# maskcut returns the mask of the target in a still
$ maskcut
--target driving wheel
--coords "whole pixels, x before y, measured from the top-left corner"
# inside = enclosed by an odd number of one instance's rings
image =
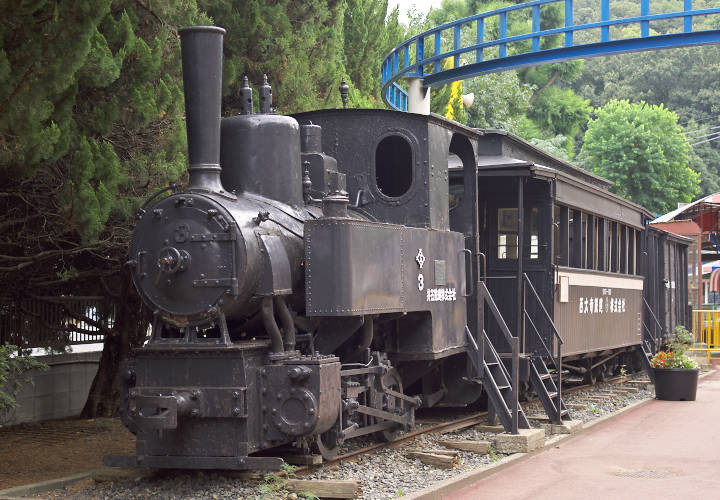
[[[315,445],[324,460],[332,460],[337,457],[339,448],[337,437],[337,427],[333,426],[331,429],[322,434],[317,435],[315,441]]]
[[[395,397],[385,393],[375,392],[374,403],[374,407],[382,410],[401,415],[406,408],[407,403]],[[391,368],[383,376],[382,381],[382,385],[387,388],[399,393],[403,393],[403,388],[400,376],[396,369]],[[396,424],[398,428],[391,428],[376,432],[376,437],[383,441],[389,442],[393,441],[403,432],[400,424]]]

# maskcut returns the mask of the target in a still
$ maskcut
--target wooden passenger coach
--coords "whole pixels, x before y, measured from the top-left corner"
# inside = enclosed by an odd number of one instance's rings
[[[563,341],[562,352],[568,368],[593,378],[593,374],[606,375],[619,361],[632,362],[630,358],[617,358],[621,354],[639,347],[645,333],[660,341],[677,325],[687,322],[687,306],[676,297],[687,297],[686,239],[646,227],[652,216],[646,209],[609,192],[611,182],[549,155],[507,132],[490,130],[482,132],[477,145],[480,250],[486,257],[486,283],[510,329],[521,337],[522,353],[546,356],[555,343],[549,316]],[[460,160],[451,156],[451,199],[462,196]],[[502,345],[503,339],[497,325],[487,324],[488,334],[492,342]],[[518,285],[518,276],[526,276],[523,285]],[[519,237],[524,243],[518,248]]]

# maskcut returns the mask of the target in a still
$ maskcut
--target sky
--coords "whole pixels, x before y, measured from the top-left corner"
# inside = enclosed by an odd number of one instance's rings
[[[408,20],[407,13],[410,8],[414,5],[417,11],[423,13],[427,13],[431,7],[437,8],[441,6],[443,0],[389,0],[389,10],[391,10],[398,4],[400,8],[399,19],[402,24],[407,24]]]

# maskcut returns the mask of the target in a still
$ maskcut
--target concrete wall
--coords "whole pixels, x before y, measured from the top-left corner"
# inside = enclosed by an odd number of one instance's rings
[[[42,372],[35,371],[33,378],[35,384],[25,383],[18,394],[16,410],[8,415],[4,415],[2,419],[6,424],[14,424],[78,416],[83,407],[98,368],[101,352],[88,352],[43,356],[36,357],[38,360],[49,365],[49,370]]]

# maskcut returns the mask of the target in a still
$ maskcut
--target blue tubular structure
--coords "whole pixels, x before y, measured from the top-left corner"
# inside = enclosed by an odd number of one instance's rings
[[[383,100],[389,106],[397,110],[407,111],[407,92],[396,83],[402,78],[409,77],[421,78],[425,87],[435,86],[484,74],[517,68],[583,58],[637,51],[662,49],[686,46],[720,43],[720,30],[693,31],[693,17],[720,13],[720,8],[693,10],[691,0],[684,0],[684,11],[650,14],[649,0],[640,0],[640,16],[621,19],[610,19],[610,0],[601,0],[601,21],[576,26],[573,21],[573,0],[537,0],[471,16],[439,26],[418,35],[400,44],[390,52],[383,62],[381,79]],[[565,23],[563,27],[542,30],[540,19],[540,6],[564,2]],[[508,12],[529,10],[532,27],[529,33],[507,36],[507,22]],[[650,35],[650,21],[683,18],[683,32],[661,35]],[[631,24],[640,24],[641,37],[611,40],[610,27]],[[600,42],[581,44],[574,44],[574,33],[593,29],[600,29]],[[460,36],[462,27],[476,22],[476,44],[465,47],[461,47]],[[541,38],[552,35],[564,35],[564,46],[552,49],[541,49]],[[488,18],[498,18],[499,38],[485,42],[485,32]],[[530,40],[530,52],[508,54],[508,44]],[[442,33],[451,29],[452,37],[451,50],[442,51]],[[449,57],[453,58],[453,67],[443,71],[442,62]],[[486,49],[496,48],[499,56],[488,60]],[[460,57],[467,54],[474,61],[460,66]],[[426,56],[427,41],[435,44],[432,56]],[[415,60],[411,62],[411,50],[415,55]],[[432,73],[424,71],[432,67]]]

